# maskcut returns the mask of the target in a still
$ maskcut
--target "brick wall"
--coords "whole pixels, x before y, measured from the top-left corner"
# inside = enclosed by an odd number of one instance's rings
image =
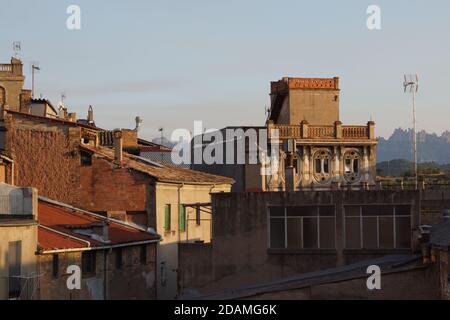
[[[82,166],[80,170],[80,186],[79,197],[80,201],[79,205],[87,210],[94,211],[138,211],[145,212],[147,201],[147,189],[151,179],[144,175],[128,169],[116,167],[109,161],[94,156],[92,160],[92,165],[88,166]]]
[[[80,158],[77,149],[81,136],[80,128],[44,121],[38,121],[29,119],[24,116],[16,114],[8,114],[5,120],[7,131],[5,142],[5,152],[15,160],[15,183],[20,186],[32,186],[38,189],[40,195],[73,204],[79,202],[76,190],[79,184],[79,168]]]
[[[20,186],[32,186],[38,189],[40,195],[76,206],[86,210],[105,213],[110,212],[113,216],[127,220],[126,212],[132,212],[132,220],[141,223],[147,223],[151,201],[146,201],[150,194],[148,190],[151,178],[143,174],[124,168],[116,167],[108,161],[94,156],[92,160],[92,165],[82,167],[79,150],[82,132],[80,127],[55,121],[30,118],[24,115],[9,113],[5,120],[6,134],[3,135],[5,140],[4,147],[7,154],[15,160],[15,183]],[[10,174],[10,168],[7,168],[6,176]],[[155,219],[148,219],[154,223]]]

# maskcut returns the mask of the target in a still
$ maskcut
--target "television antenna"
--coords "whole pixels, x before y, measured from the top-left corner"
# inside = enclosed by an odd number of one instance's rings
[[[14,56],[16,59],[21,51],[21,42],[17,41],[14,41],[12,46],[13,46]]]
[[[414,179],[415,189],[418,190],[418,179],[417,156],[417,141],[416,120],[415,101],[419,86],[419,80],[417,74],[410,74],[408,75],[404,75],[404,81],[403,85],[405,93],[412,93],[412,101],[413,123],[413,147],[414,175]]]

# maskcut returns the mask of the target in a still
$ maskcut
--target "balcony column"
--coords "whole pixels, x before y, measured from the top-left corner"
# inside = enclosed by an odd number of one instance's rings
[[[336,121],[334,125],[335,127],[334,129],[335,133],[335,138],[337,139],[341,139],[342,137],[342,122],[338,121]]]
[[[371,121],[370,120],[367,124],[368,138],[372,140],[376,139],[375,134],[375,122]]]
[[[309,125],[307,121],[306,120],[302,120],[300,124],[301,130],[301,138],[305,139],[309,138]]]

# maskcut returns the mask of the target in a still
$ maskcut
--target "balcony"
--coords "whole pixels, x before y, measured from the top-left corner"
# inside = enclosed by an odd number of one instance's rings
[[[0,76],[22,76],[23,74],[22,72],[23,66],[21,63],[13,62],[15,63],[7,64],[0,64]]]
[[[268,126],[268,132],[269,138],[275,138],[274,130],[278,130],[278,138],[282,140],[291,139],[301,140],[302,139],[319,139],[328,140],[332,139],[349,140],[375,140],[374,131],[374,123],[369,121],[367,125],[354,125],[356,126],[349,125],[343,126],[340,122],[336,122],[335,125],[310,125],[305,121],[298,125],[275,124],[269,121]]]

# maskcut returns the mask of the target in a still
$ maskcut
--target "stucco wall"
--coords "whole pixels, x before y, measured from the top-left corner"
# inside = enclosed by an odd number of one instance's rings
[[[25,276],[29,276],[36,271],[36,256],[35,256],[37,240],[37,224],[33,224],[31,221],[27,222],[25,220],[23,225],[19,223],[13,224],[5,224],[0,221],[0,300],[8,299],[9,263],[8,259],[9,243],[15,241],[21,241],[21,274]],[[23,290],[22,294],[24,299],[31,298],[33,289],[35,288],[35,283],[33,279],[31,279],[28,288],[30,290]]]
[[[211,192],[230,192],[230,185],[220,185],[213,187],[213,185],[178,185],[163,183],[157,183],[155,196],[156,210],[156,221],[157,231],[163,238],[158,249],[158,283],[158,298],[163,299],[172,299],[176,297],[177,293],[178,267],[178,242],[189,242],[198,240],[206,242],[210,242],[211,238],[211,214],[201,211],[201,224],[197,225],[195,219],[195,208],[187,208],[186,213],[187,222],[186,227],[186,231],[180,233],[179,214],[179,205],[184,204],[207,203],[211,202]],[[171,232],[166,232],[164,228],[164,223],[165,207],[169,203],[171,207]],[[206,210],[211,210],[208,208],[202,208]],[[161,280],[165,280],[163,284]]]

